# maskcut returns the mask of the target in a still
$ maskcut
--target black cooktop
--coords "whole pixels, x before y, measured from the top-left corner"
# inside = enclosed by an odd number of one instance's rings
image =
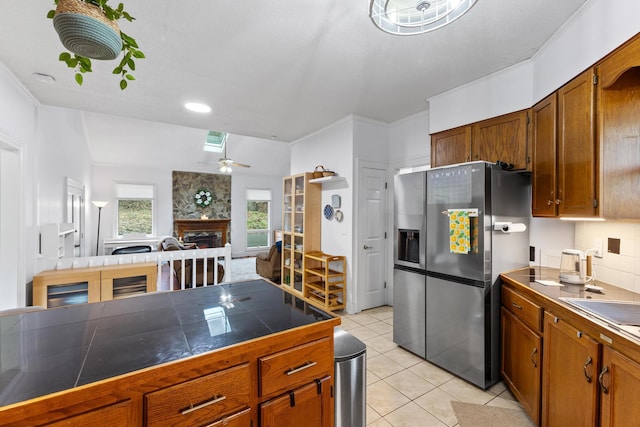
[[[214,350],[288,329],[330,319],[329,315],[307,304],[268,282],[258,280],[247,282],[228,284],[171,292],[159,292],[120,300],[78,305],[0,317],[0,406],[22,401],[122,374]]]

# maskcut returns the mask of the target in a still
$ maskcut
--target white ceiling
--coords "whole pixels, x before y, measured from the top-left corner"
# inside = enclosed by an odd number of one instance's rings
[[[155,148],[152,157],[175,156],[189,138],[199,138],[192,146],[202,148],[202,130],[210,129],[291,143],[352,113],[389,123],[427,109],[427,98],[530,58],[586,0],[481,0],[464,16],[445,28],[419,36],[400,37],[382,33],[368,18],[368,0],[283,0],[243,1],[237,0],[125,1],[126,8],[138,20],[120,24],[124,32],[136,38],[147,59],[137,61],[136,78],[124,92],[119,89],[117,76],[110,74],[115,63],[94,61],[94,72],[86,76],[82,88],[74,82],[73,72],[56,58],[63,50],[47,14],[54,1],[4,0],[0,2],[0,58],[41,103],[98,113],[85,115],[93,160],[100,163],[110,163],[109,153],[117,152],[119,143],[129,150]],[[193,114],[182,108],[186,100],[209,103],[214,109],[210,114]],[[34,72],[53,75],[56,84],[45,84],[31,78]],[[247,162],[240,153],[228,153],[236,161]],[[260,141],[237,137],[238,141]]]

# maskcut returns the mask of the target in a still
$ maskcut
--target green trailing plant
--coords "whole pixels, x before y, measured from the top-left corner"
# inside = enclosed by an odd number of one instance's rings
[[[119,64],[113,69],[113,73],[122,76],[119,85],[121,90],[127,89],[128,81],[136,80],[131,71],[135,71],[135,59],[145,59],[144,53],[140,50],[136,40],[132,37],[120,31],[123,54]],[[82,85],[83,81],[83,73],[92,72],[91,59],[74,53],[66,52],[62,52],[59,56],[59,60],[67,64],[68,67],[76,70],[75,79],[78,85]],[[79,0],[99,7],[108,19],[115,21],[122,19],[132,22],[135,18],[125,11],[123,3],[119,3],[115,9],[108,4],[109,0]],[[47,14],[47,18],[53,19],[55,15],[55,10],[50,10]],[[59,0],[53,0],[57,7],[58,1]]]

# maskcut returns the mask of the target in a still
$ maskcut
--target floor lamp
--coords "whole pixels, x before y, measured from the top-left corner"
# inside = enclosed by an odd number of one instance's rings
[[[97,207],[98,207],[98,219],[97,226],[96,247],[96,256],[100,255],[99,254],[99,236],[100,232],[101,212],[102,208],[108,204],[108,202],[106,201],[92,201],[93,204]]]

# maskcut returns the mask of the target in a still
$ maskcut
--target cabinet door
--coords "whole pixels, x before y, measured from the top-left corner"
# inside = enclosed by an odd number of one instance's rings
[[[598,425],[598,389],[599,343],[561,319],[556,318],[549,313],[545,313],[544,328],[542,425],[550,427],[560,426],[585,427]]]
[[[510,164],[517,170],[523,170],[527,168],[527,116],[528,110],[524,110],[479,122],[472,125],[471,151],[473,160],[482,160],[494,163],[500,161]]]
[[[604,347],[603,356],[603,365],[599,379],[601,391],[601,427],[616,426],[620,427],[640,425],[640,407],[637,402],[640,395],[640,364],[607,347]]]
[[[557,196],[559,216],[597,216],[596,146],[595,139],[595,97],[594,70],[590,69],[585,72],[558,90],[558,121],[559,125],[558,146],[558,192]]]
[[[557,134],[556,130],[557,116],[557,94],[553,93],[534,106],[532,110],[532,210],[533,216],[551,217],[556,215],[556,192],[557,181],[556,169],[557,165],[556,146]]]
[[[262,404],[260,408],[260,427],[326,427],[333,426],[334,419],[330,385],[330,377],[326,377],[321,380],[317,380],[293,390]]]
[[[542,345],[542,338],[522,323],[512,314],[502,307],[501,323],[502,333],[502,360],[501,373],[505,382],[523,406],[536,425],[540,424],[541,377]]]
[[[452,164],[463,163],[471,160],[471,126],[470,125],[436,133],[431,136],[431,157],[430,162],[432,167],[442,166]]]

